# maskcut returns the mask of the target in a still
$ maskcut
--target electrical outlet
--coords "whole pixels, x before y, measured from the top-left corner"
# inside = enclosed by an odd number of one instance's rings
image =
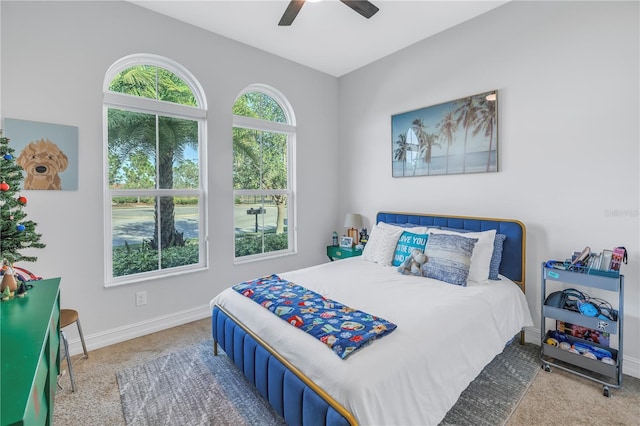
[[[136,299],[135,298],[136,304],[136,306],[140,306],[148,304],[147,303],[147,292],[145,291],[140,291],[135,293]]]

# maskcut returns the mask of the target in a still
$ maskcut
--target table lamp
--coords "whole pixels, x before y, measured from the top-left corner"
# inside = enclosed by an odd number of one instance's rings
[[[353,238],[353,245],[358,244],[358,229],[362,227],[362,219],[360,214],[347,213],[345,217],[344,225],[348,230],[348,236]]]

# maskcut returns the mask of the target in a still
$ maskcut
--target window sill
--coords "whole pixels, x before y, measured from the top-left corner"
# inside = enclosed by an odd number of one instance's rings
[[[285,252],[278,252],[271,254],[264,254],[248,256],[244,256],[240,258],[234,258],[234,265],[238,265],[257,262],[260,261],[296,255],[298,251],[287,251]]]
[[[139,276],[135,275],[119,280],[105,281],[104,287],[107,288],[117,287],[125,285],[138,283],[146,281],[156,280],[170,277],[188,274],[208,270],[208,266],[201,266],[192,268],[184,269],[178,269],[167,272],[161,274],[143,275]]]

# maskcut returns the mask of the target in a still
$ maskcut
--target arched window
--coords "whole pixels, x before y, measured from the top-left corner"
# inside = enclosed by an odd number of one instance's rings
[[[235,256],[236,262],[246,261],[295,252],[295,196],[294,187],[295,165],[294,161],[295,131],[295,117],[287,100],[276,90],[268,86],[256,84],[248,87],[238,96],[233,107],[233,184],[234,204]]]
[[[114,63],[106,73],[103,90],[104,124],[105,208],[106,286],[114,285],[205,268],[207,257],[205,133],[207,108],[203,91],[196,79],[184,68],[171,60],[153,55],[141,54],[125,57]]]

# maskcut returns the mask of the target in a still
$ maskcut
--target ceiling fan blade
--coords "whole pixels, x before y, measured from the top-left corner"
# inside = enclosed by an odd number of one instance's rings
[[[291,0],[288,5],[281,19],[278,24],[280,26],[290,26],[293,22],[306,0]]]
[[[374,4],[368,1],[364,0],[341,0],[341,2],[345,4],[364,17],[368,19],[374,15],[380,10]]]

